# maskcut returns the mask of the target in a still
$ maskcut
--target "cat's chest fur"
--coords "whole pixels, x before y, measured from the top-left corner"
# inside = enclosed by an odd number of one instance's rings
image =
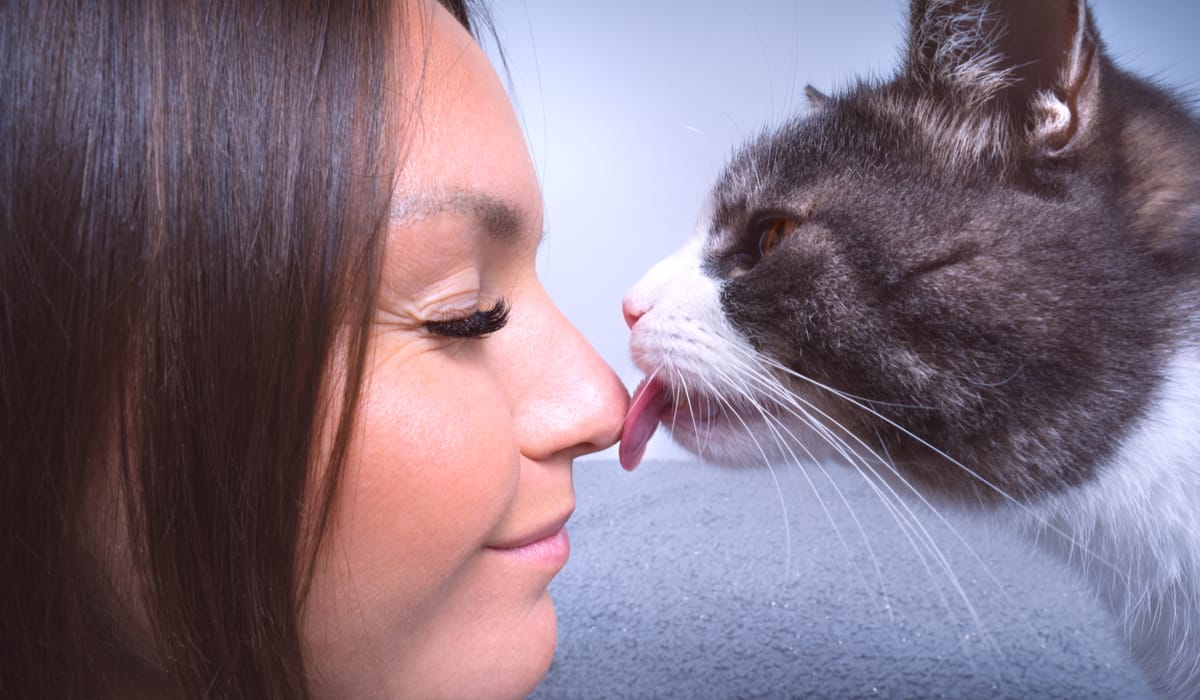
[[[637,283],[625,300],[633,358],[648,375],[633,400],[622,443],[622,461],[632,469],[658,423],[670,429],[677,441],[711,461],[741,466],[779,461],[840,460],[866,477],[1002,517],[1081,570],[1115,613],[1135,655],[1156,687],[1174,697],[1200,697],[1200,187],[1200,124],[1175,97],[1116,68],[1107,58],[1084,2],[917,0],[911,4],[908,60],[893,81],[860,84],[830,98],[814,93],[814,111],[752,140],[735,154],[713,188],[691,239]]]
[[[1200,518],[1200,350],[1194,343],[1178,351],[1157,389],[1148,413],[1122,441],[1119,450],[1099,468],[1096,478],[1078,487],[1046,496],[1025,507],[1008,506],[1002,517],[1019,526],[1025,535],[1081,572],[1116,618],[1136,660],[1156,681],[1156,685],[1179,697],[1195,697],[1200,691]]]

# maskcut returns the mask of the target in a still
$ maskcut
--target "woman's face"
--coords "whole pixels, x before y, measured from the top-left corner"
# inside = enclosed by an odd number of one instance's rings
[[[421,84],[400,97],[403,141],[395,143],[402,164],[387,238],[379,304],[352,446],[302,622],[305,651],[318,697],[520,697],[531,691],[549,666],[556,638],[556,619],[546,586],[568,559],[564,526],[573,509],[572,458],[610,445],[617,439],[628,396],[616,377],[549,300],[534,271],[542,223],[539,187],[511,105],[485,54],[442,7],[415,2],[405,18],[408,39],[402,74],[405,85]],[[503,299],[511,308],[503,328],[481,314]],[[486,337],[450,337],[490,330]]]

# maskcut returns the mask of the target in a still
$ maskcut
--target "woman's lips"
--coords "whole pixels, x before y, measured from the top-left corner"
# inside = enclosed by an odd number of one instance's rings
[[[492,550],[519,559],[536,563],[542,563],[560,567],[565,564],[569,557],[570,545],[568,534],[566,528],[560,526],[558,530],[548,535],[518,544],[488,547]]]
[[[554,521],[527,534],[499,544],[489,546],[488,549],[510,556],[526,560],[561,565],[568,561],[570,548],[569,539],[565,526],[569,515]]]

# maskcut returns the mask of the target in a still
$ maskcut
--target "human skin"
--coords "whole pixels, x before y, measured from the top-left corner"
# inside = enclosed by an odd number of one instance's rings
[[[415,1],[402,16],[409,38],[400,58],[406,86],[422,71],[419,94],[410,89],[397,96],[405,141],[395,143],[401,165],[384,255],[381,289],[361,399],[333,517],[317,559],[300,631],[316,698],[507,698],[528,695],[548,669],[556,639],[556,616],[546,586],[565,563],[568,549],[563,526],[573,510],[572,459],[612,445],[618,438],[628,399],[623,385],[550,300],[536,276],[535,260],[542,229],[542,196],[514,111],[488,59],[460,24],[438,5]],[[426,322],[461,318],[502,298],[512,307],[506,326],[483,338],[446,338],[430,331]]]

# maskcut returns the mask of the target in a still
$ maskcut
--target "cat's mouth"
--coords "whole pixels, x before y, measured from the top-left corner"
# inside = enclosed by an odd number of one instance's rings
[[[631,471],[636,468],[642,459],[647,445],[661,422],[669,425],[672,431],[687,430],[697,433],[712,429],[716,424],[745,413],[728,400],[673,388],[658,378],[648,377],[635,389],[623,427],[619,453],[620,462],[625,469]],[[757,410],[761,412],[765,409],[760,406]]]
[[[642,381],[634,392],[622,429],[622,434],[619,449],[619,457],[622,467],[629,471],[635,469],[642,459],[647,445],[656,430],[669,401],[669,393],[665,384],[655,378],[651,377]]]

